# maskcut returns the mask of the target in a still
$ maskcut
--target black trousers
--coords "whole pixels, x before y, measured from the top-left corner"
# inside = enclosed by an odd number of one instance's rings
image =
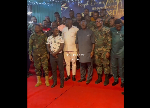
[[[57,84],[57,64],[59,69],[60,75],[60,80],[61,84],[65,85],[64,84],[64,72],[63,59],[63,55],[64,54],[61,53],[57,54],[58,58],[56,58],[50,54],[50,60],[52,71],[53,80],[54,84]]]
[[[87,62],[89,63],[80,63],[80,67],[81,79],[84,79],[86,75],[86,66],[88,70],[88,72],[87,80],[92,80],[93,70],[93,63],[91,62]]]

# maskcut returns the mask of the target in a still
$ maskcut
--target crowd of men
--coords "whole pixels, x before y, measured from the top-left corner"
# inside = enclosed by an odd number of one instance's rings
[[[124,87],[124,22],[121,18],[117,18],[114,16],[107,16],[107,12],[106,9],[101,9],[100,12],[96,11],[93,12],[93,16],[89,16],[89,10],[85,8],[83,17],[81,13],[77,13],[74,17],[74,11],[70,10],[69,14],[70,18],[62,17],[61,19],[58,12],[55,12],[54,15],[56,19],[54,22],[51,22],[49,17],[47,15],[42,23],[37,24],[37,20],[35,16],[32,17],[31,20],[33,23],[28,26],[27,25],[28,43],[28,52],[27,56],[28,66],[27,75],[29,76],[30,61],[34,62],[35,71],[37,76],[37,83],[35,86],[37,87],[41,85],[41,67],[42,65],[45,75],[45,82],[46,86],[50,85],[48,80],[53,78],[53,83],[52,88],[57,85],[57,64],[59,69],[60,75],[60,79],[61,83],[60,88],[64,88],[64,81],[68,81],[70,78],[70,69],[72,69],[72,80],[76,82],[76,70],[80,68],[80,72],[81,76],[80,80],[78,82],[86,81],[86,84],[89,84],[91,82],[93,73],[93,68],[96,68],[98,78],[95,82],[95,84],[99,84],[102,80],[102,71],[105,75],[105,79],[104,84],[105,86],[109,84],[109,79],[113,74],[114,80],[112,87],[119,83],[118,81],[118,77],[121,77],[121,87]],[[49,79],[48,62],[49,60],[51,67],[52,76]],[[64,78],[64,62],[65,60],[66,66],[67,77]],[[85,78],[86,74],[86,69],[88,70],[88,74],[87,79]]]

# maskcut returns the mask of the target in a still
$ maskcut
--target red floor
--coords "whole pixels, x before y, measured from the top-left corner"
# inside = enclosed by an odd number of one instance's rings
[[[64,88],[61,89],[60,86],[60,81],[58,76],[58,80],[57,85],[55,88],[51,88],[51,86],[53,83],[53,81],[49,79],[50,85],[49,87],[46,87],[44,83],[45,81],[44,77],[41,78],[42,82],[42,85],[38,87],[35,87],[36,81],[37,81],[36,78],[35,72],[33,66],[33,64],[31,64],[30,72],[34,74],[34,75],[27,78],[27,108],[124,108],[124,95],[121,94],[122,91],[124,91],[124,88],[121,88],[120,85],[120,78],[119,80],[119,84],[115,86],[110,85],[113,83],[113,76],[110,80],[110,84],[106,86],[103,85],[104,81],[104,75],[102,79],[103,79],[102,83],[98,84],[95,84],[95,80],[97,79],[97,74],[95,68],[93,74],[93,79],[89,85],[86,85],[85,82],[78,83],[77,81],[80,79],[80,72],[81,71],[77,70],[76,80],[74,83],[71,78],[70,80],[64,83]],[[66,75],[66,70],[65,72],[65,77]]]

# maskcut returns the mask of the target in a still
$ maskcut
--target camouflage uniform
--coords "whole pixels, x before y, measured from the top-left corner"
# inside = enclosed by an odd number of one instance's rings
[[[31,55],[31,52],[33,55],[33,57],[35,69],[36,75],[39,76],[41,75],[41,64],[43,67],[43,69],[45,73],[45,76],[48,76],[48,62],[47,53],[48,55],[46,44],[47,40],[47,36],[43,33],[40,35],[38,35],[34,33],[30,36],[29,43],[29,55]],[[33,51],[33,54],[32,52]]]
[[[103,26],[103,27],[100,31],[97,29],[94,30],[93,28],[93,31],[95,35],[95,43],[96,41],[95,46],[95,55],[94,53],[95,59],[95,64],[97,65],[96,70],[97,68],[97,73],[100,74],[102,74],[102,66],[104,69],[104,74],[109,74],[110,72],[109,59],[106,58],[106,53],[109,52],[110,54],[111,44],[111,40],[110,29],[107,27]]]
[[[107,18],[108,17],[103,17],[105,18],[99,17],[103,19],[103,23],[104,21],[103,25],[107,27],[110,27],[109,22],[110,19],[108,19],[108,23],[105,23],[105,22]]]
[[[87,28],[92,30],[96,29],[96,22],[94,21],[89,21],[91,22],[87,24]]]

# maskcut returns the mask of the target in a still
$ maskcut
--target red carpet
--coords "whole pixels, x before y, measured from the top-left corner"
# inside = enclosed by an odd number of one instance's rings
[[[124,108],[124,95],[121,94],[124,90],[125,89],[120,87],[121,81],[119,77],[119,84],[115,86],[110,85],[114,82],[113,76],[110,80],[110,84],[106,86],[103,85],[104,81],[104,75],[102,79],[103,79],[102,83],[98,84],[95,84],[95,80],[97,80],[97,74],[95,69],[94,68],[93,79],[89,85],[84,84],[86,83],[85,81],[80,83],[76,82],[80,79],[80,72],[81,71],[77,70],[76,80],[74,83],[71,78],[70,80],[69,80],[64,83],[64,88],[61,89],[60,86],[60,82],[59,75],[57,81],[57,86],[53,88],[51,88],[52,83],[53,85],[53,80],[49,80],[50,84],[49,88],[45,86],[45,81],[44,77],[41,78],[42,84],[41,86],[35,88],[36,80],[37,82],[35,72],[33,66],[33,64],[31,64],[30,72],[34,74],[34,75],[27,78],[27,108]],[[65,77],[66,75],[66,70],[65,72]]]

